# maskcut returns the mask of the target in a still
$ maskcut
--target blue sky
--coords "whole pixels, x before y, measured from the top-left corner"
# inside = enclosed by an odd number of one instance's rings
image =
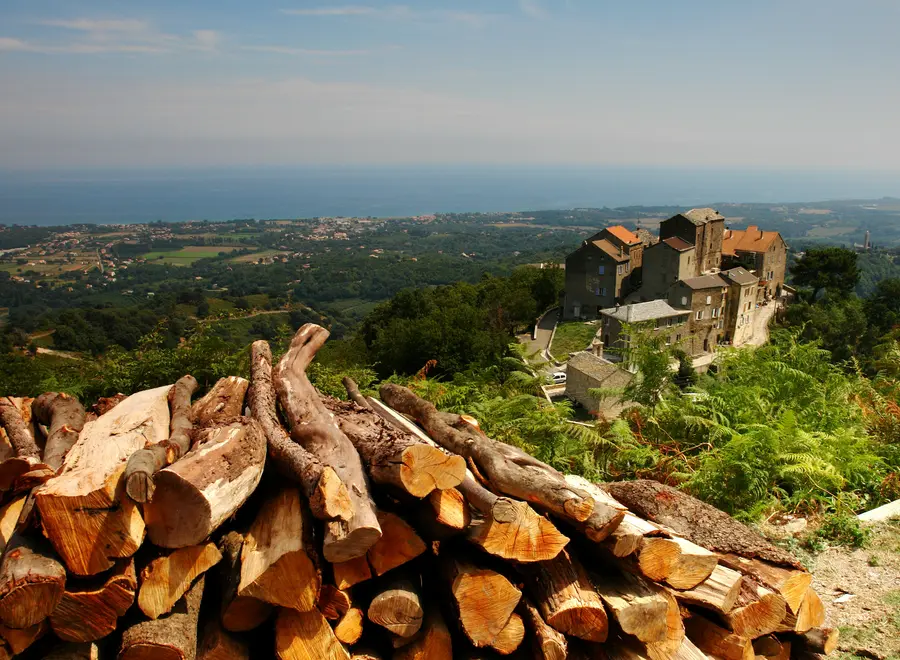
[[[319,163],[506,163],[828,168],[900,170],[900,2],[893,0],[758,0],[751,2],[692,0],[508,0],[339,3],[328,0],[209,0],[140,2],[124,0],[3,0],[0,4],[0,168],[268,165]]]

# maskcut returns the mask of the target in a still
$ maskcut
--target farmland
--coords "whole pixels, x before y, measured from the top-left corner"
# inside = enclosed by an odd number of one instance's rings
[[[186,246],[178,250],[160,251],[152,251],[143,255],[143,258],[151,262],[155,261],[170,265],[187,266],[192,265],[196,260],[207,258],[216,258],[223,252],[227,253],[237,249],[233,246]]]

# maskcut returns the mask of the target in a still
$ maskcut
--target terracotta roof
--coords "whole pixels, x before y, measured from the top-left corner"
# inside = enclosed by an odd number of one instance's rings
[[[641,242],[641,239],[636,235],[621,225],[606,227],[606,231],[627,245],[633,245]]]
[[[745,230],[733,230],[729,229],[724,232],[722,253],[726,255],[735,255],[737,251],[744,252],[764,252],[768,251],[773,243],[780,234],[775,231],[762,231],[757,226],[751,225]]]
[[[597,240],[591,241],[592,244],[603,251],[608,255],[617,261],[622,262],[628,261],[630,259],[628,252],[622,251],[616,246],[606,239]]]
[[[694,248],[694,245],[687,241],[679,237],[670,237],[662,240],[661,242],[666,244],[671,247],[679,251],[683,251]]]
[[[681,215],[696,225],[702,225],[714,220],[724,220],[724,217],[715,210],[711,208],[694,208],[682,214]]]
[[[718,275],[714,274],[710,275],[705,275],[681,280],[681,282],[690,288],[695,290],[699,290],[713,288],[723,288],[727,286],[727,282]]]
[[[742,267],[737,267],[723,272],[722,271],[721,276],[743,286],[743,285],[756,284],[760,279]]]

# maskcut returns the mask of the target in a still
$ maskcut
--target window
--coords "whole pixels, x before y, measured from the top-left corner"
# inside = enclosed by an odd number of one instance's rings
[[[706,298],[706,304],[709,305],[710,305],[712,301],[712,297],[711,295],[707,295]]]
[[[597,295],[606,296],[606,289],[605,287],[601,287],[599,290],[599,294]]]
[[[702,320],[703,318],[703,310],[698,310],[696,313],[696,320]]]
[[[723,320],[720,319],[717,326],[718,329],[722,329],[723,327]]]
[[[719,308],[713,308],[712,311],[712,318],[718,318],[719,316],[719,312],[720,312]]]
[[[600,265],[598,268],[598,274],[600,275],[604,275],[605,273],[605,265]]]
[[[681,304],[683,305],[687,305],[687,302],[688,300],[686,296],[682,296],[681,299]]]
[[[624,266],[621,264],[619,264],[617,268],[617,273],[621,275],[622,274],[624,273]]]
[[[594,295],[599,296],[600,294],[601,289],[599,287],[595,287]]]
[[[630,266],[630,262],[626,262],[626,263],[624,266],[624,272],[627,274],[629,272]]]

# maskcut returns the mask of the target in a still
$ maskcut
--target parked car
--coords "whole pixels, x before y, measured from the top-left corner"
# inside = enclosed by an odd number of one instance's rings
[[[555,372],[551,374],[552,381],[556,384],[562,384],[566,383],[567,377],[566,372]]]

